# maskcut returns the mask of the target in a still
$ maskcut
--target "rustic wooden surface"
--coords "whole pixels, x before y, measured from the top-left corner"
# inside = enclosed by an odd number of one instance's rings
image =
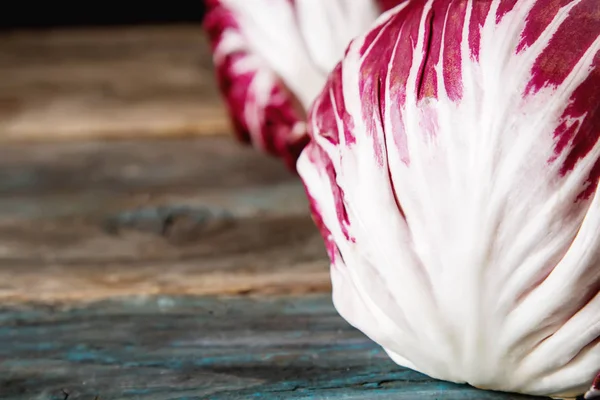
[[[200,25],[185,27],[155,27],[80,29],[4,33],[0,35],[0,140],[22,140],[92,138],[107,138],[196,135],[225,133],[230,130],[216,87],[210,53]]]
[[[472,388],[437,381],[392,363],[380,348],[348,325],[336,314],[327,295],[256,299],[249,298],[225,299],[157,297],[148,299],[136,298],[106,301],[84,307],[66,308],[41,307],[0,310],[0,397],[4,400],[27,400],[36,399],[63,400],[67,392],[69,400],[144,399],[148,400],[187,399],[233,400],[238,399],[290,399],[503,400],[529,399],[529,397],[480,391]]]
[[[90,301],[113,296],[152,294],[302,293],[329,290],[330,285],[327,260],[321,240],[310,218],[302,186],[279,162],[238,144],[230,137],[206,137],[199,139],[22,144],[5,144],[0,147],[0,302],[43,301],[47,303],[69,301]]]

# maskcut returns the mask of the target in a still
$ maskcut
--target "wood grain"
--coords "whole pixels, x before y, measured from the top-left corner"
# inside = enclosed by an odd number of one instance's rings
[[[0,148],[0,302],[44,301],[48,304],[69,301],[89,301],[115,296],[153,294],[305,293],[330,290],[328,264],[322,242],[310,217],[303,189],[297,177],[290,174],[279,162],[240,145],[229,137],[206,137],[197,139],[21,144],[6,144]]]
[[[437,381],[394,364],[380,348],[341,319],[333,308],[328,295],[321,296],[256,298],[204,298],[164,297],[115,299],[78,307],[54,308],[39,306],[0,310],[0,397],[4,400],[24,400],[37,399],[64,400],[66,391],[69,400],[142,399],[146,400],[189,399],[224,400],[249,399],[312,399],[479,400],[525,400],[533,397],[480,391],[466,386]]]
[[[209,49],[200,26],[181,26],[87,29],[77,29],[4,33],[0,35],[0,140],[38,140],[112,138],[158,136],[164,137],[229,133],[230,129],[216,86]]]

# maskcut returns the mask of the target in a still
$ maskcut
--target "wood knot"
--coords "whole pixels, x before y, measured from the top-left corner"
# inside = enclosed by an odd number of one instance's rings
[[[122,212],[107,219],[104,226],[105,231],[113,235],[118,235],[128,231],[135,231],[149,233],[161,236],[172,242],[178,243],[195,241],[208,234],[214,234],[232,226],[235,219],[229,212],[222,210],[215,210],[203,207],[198,208],[187,206],[157,206],[159,207],[143,208]]]

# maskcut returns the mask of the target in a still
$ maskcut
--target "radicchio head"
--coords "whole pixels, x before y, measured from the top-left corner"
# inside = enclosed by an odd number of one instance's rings
[[[328,74],[341,58],[350,40],[367,29],[383,9],[387,9],[403,0],[382,0],[382,8],[373,0],[207,0],[207,13],[203,23],[212,47],[219,84],[236,132],[240,139],[250,143],[256,147],[284,159],[290,168],[295,169],[297,156],[308,141],[305,121],[306,111],[325,83]]]
[[[382,346],[395,362],[444,380],[469,383],[480,388],[567,397],[585,393],[600,368],[600,109],[600,0],[412,0],[383,15],[369,32],[355,39],[310,111],[311,142],[299,157],[298,168],[312,203],[313,213],[326,242],[331,261],[334,303],[342,316]]]

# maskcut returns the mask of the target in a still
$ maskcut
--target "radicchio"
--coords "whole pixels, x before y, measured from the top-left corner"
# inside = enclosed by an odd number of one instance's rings
[[[309,119],[311,141],[298,160],[298,170],[306,186],[315,220],[325,239],[331,262],[334,304],[342,316],[383,347],[395,362],[439,379],[470,384],[479,388],[560,397],[583,395],[600,369],[600,195],[598,188],[600,169],[600,0],[412,0],[383,15],[368,32],[354,40],[311,109]]]
[[[305,121],[307,109],[325,84],[328,74],[341,58],[350,40],[367,29],[383,11],[404,0],[381,0],[381,8],[375,0],[207,0],[207,12],[203,23],[212,47],[218,81],[236,132],[239,138],[267,152],[282,158],[290,168],[295,169],[296,159],[308,140]]]
[[[590,389],[585,393],[584,398],[586,400],[599,400],[600,398],[600,372],[599,372]]]

